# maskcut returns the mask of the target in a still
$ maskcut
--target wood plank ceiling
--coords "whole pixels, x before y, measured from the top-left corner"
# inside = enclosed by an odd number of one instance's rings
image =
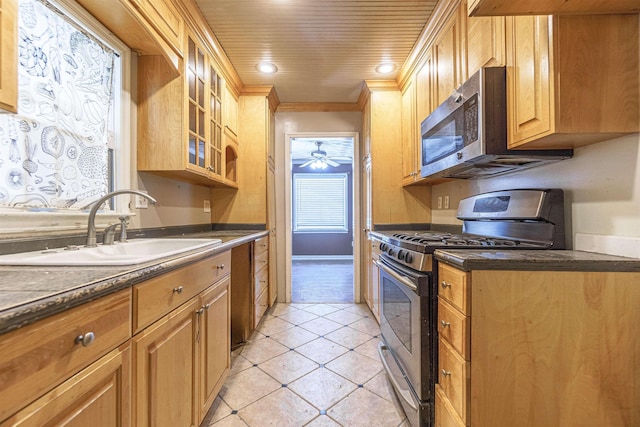
[[[437,1],[413,0],[195,0],[198,6],[245,85],[274,85],[281,103],[356,103],[364,81],[370,79],[395,79],[431,14]],[[256,64],[263,61],[272,62],[278,67],[278,73],[264,76],[256,70]],[[376,74],[375,67],[383,62],[392,62],[397,66],[393,73],[386,75]]]

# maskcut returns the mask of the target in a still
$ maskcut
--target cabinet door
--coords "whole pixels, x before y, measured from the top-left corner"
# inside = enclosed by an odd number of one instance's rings
[[[505,65],[505,17],[467,17],[467,34],[466,40],[467,48],[467,62],[468,76],[472,75],[482,67],[487,66],[500,66]]]
[[[17,112],[17,89],[18,85],[17,78],[17,46],[18,42],[17,33],[17,0],[0,0],[0,109],[12,112]]]
[[[133,338],[133,352],[135,383],[135,392],[134,425],[141,427],[188,427],[197,426],[196,403],[194,381],[196,377],[196,335],[200,332],[197,327],[196,312],[199,308],[198,299],[195,298],[150,326]]]
[[[129,342],[120,348],[109,353],[91,365],[2,423],[3,427],[13,426],[30,427],[50,426],[83,427],[87,426],[98,427],[126,427],[130,425],[130,355]]]
[[[209,65],[209,92],[208,96],[209,100],[209,152],[207,168],[210,176],[222,178],[223,174],[223,145],[222,108],[222,93],[223,81],[221,76],[215,68]]]
[[[193,36],[188,36],[188,42],[186,72],[185,73],[187,81],[187,119],[188,127],[187,134],[187,168],[206,174],[207,156],[207,106],[209,95],[207,75],[208,74],[205,51],[196,41]]]
[[[416,74],[416,104],[417,128],[419,131],[422,121],[433,111],[432,94],[432,59],[431,54],[428,54]]]
[[[552,105],[553,96],[552,67],[552,60],[550,48],[550,18],[546,16],[519,16],[506,18],[507,66],[508,144],[510,148],[518,147],[522,141],[535,136],[544,136],[552,131],[553,116]]]
[[[202,294],[200,298],[202,311],[200,330],[200,335],[196,337],[199,342],[200,358],[200,372],[199,376],[200,390],[200,405],[199,422],[203,419],[220,389],[230,369],[230,334],[231,330],[230,317],[230,276],[227,276]]]
[[[432,56],[434,63],[434,83],[433,87],[434,95],[434,103],[436,107],[442,103],[462,82],[463,78],[462,73],[462,56],[461,49],[462,45],[460,39],[462,34],[461,29],[461,17],[460,12],[457,8],[439,34],[433,46]]]
[[[417,145],[415,118],[415,84],[411,79],[402,92],[401,105],[401,127],[402,149],[402,157],[403,185],[410,184],[414,182],[416,178],[416,157]]]

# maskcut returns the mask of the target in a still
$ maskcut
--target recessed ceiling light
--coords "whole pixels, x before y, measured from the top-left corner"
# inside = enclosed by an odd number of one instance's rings
[[[268,74],[272,74],[277,72],[278,70],[277,66],[271,63],[266,62],[262,62],[256,65],[256,69],[262,73]]]
[[[383,64],[379,64],[376,68],[376,72],[380,73],[381,74],[388,74],[394,71],[396,67],[395,68],[395,64],[391,63],[381,63]]]

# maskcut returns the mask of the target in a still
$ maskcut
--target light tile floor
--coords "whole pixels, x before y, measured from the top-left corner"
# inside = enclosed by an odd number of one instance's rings
[[[377,353],[380,331],[377,323],[365,304],[296,304],[278,304],[269,310],[247,344],[234,352],[230,374],[202,426],[228,427],[297,426],[321,427],[352,426],[409,427],[408,423],[385,374]]]

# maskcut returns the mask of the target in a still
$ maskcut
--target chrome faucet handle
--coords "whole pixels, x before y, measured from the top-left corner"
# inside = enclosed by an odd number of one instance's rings
[[[120,240],[118,240],[122,243],[124,243],[128,241],[127,236],[127,228],[129,217],[127,216],[121,216],[119,217],[121,229]]]
[[[112,224],[106,227],[104,231],[103,240],[103,245],[112,245],[114,244],[114,240],[115,230],[119,225],[120,227],[120,223],[115,223],[117,224]]]
[[[124,194],[132,194],[144,197],[149,200],[152,204],[156,204],[157,200],[145,193],[135,190],[126,189],[122,190],[119,190],[108,193],[96,201],[93,205],[89,213],[87,231],[86,247],[97,247],[96,236],[95,219],[99,208],[101,207],[103,203],[117,195]]]

